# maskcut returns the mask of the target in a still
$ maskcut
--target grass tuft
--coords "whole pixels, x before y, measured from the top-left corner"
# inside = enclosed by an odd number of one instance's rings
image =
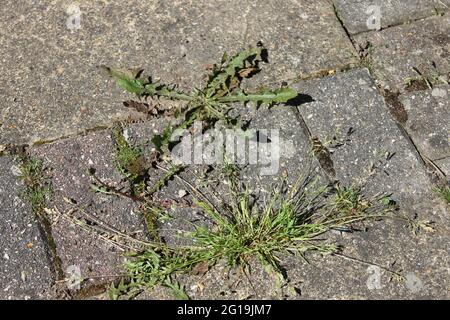
[[[114,128],[113,134],[116,146],[116,157],[117,169],[130,183],[133,195],[138,195],[144,191],[146,184],[147,168],[145,159],[141,148],[132,145],[128,143],[121,129],[119,128]]]
[[[450,186],[444,186],[436,188],[436,191],[439,196],[448,203],[450,203]]]
[[[383,217],[394,209],[384,197],[369,199],[363,196],[359,188],[332,188],[319,186],[317,180],[312,178],[300,179],[291,187],[287,189],[285,183],[275,190],[263,201],[254,198],[246,187],[234,180],[235,171],[228,167],[224,170],[231,175],[229,186],[232,200],[220,208],[206,199],[193,201],[196,205],[212,223],[214,227],[196,226],[194,231],[184,232],[183,236],[193,245],[182,247],[169,247],[163,244],[157,249],[153,248],[133,255],[131,260],[125,264],[131,279],[130,288],[152,288],[157,284],[164,285],[171,282],[177,274],[189,272],[201,265],[207,269],[220,261],[225,261],[229,267],[246,266],[252,258],[256,257],[265,265],[270,266],[284,276],[281,258],[283,254],[292,254],[304,257],[307,252],[316,252],[326,255],[336,253],[341,249],[337,244],[328,242],[324,236],[330,230],[351,231],[354,224]]]
[[[33,212],[37,213],[41,213],[45,207],[46,203],[52,192],[51,184],[45,176],[45,168],[42,160],[35,158],[28,158],[22,157],[20,167],[20,178],[24,183],[26,188],[21,195],[24,200],[25,201],[31,204]]]

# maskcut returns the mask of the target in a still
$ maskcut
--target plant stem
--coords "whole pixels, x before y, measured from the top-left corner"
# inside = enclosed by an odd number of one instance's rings
[[[193,101],[194,99],[195,98],[191,96],[186,94],[173,91],[165,90],[159,90],[153,95],[160,96],[167,97],[167,98],[176,100]]]

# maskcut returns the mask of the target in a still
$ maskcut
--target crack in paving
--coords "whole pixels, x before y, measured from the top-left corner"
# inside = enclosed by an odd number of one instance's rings
[[[310,130],[299,111],[298,108],[295,108],[296,117],[302,130],[304,135],[309,138],[309,143],[313,152],[314,158],[317,160],[329,183],[334,183],[336,180],[336,172],[334,166],[333,160],[331,159],[331,155],[328,149],[322,144],[318,138],[313,136]],[[314,146],[319,142],[320,146]]]
[[[345,32],[355,51],[358,52],[357,44],[356,43],[352,37],[350,33],[344,23],[334,2],[332,4],[334,12],[334,13],[342,28]]]

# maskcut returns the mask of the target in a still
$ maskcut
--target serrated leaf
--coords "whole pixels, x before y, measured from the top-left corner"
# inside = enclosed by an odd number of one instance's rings
[[[248,77],[258,70],[257,68],[253,67],[250,67],[243,69],[238,72],[239,76],[242,78],[246,78]]]
[[[101,193],[109,195],[115,195],[115,193],[109,190],[107,187],[103,186],[98,186],[94,184],[91,184],[90,186],[93,192]]]
[[[183,285],[177,281],[169,278],[167,278],[163,283],[164,286],[170,289],[177,300],[190,300],[189,296],[187,294]]]
[[[206,88],[206,96],[211,97],[216,94],[220,90],[224,88],[229,80],[235,77],[240,70],[247,68],[246,63],[253,59],[252,67],[254,67],[256,62],[262,60],[261,55],[264,48],[260,47],[251,48],[241,51],[230,60],[227,65],[223,67],[218,71],[210,77],[208,84]]]
[[[168,145],[172,134],[174,129],[173,126],[168,126],[166,127],[161,135],[154,135],[152,139],[151,140],[158,152],[164,152],[164,150]]]
[[[177,100],[181,100],[190,101],[194,98],[180,91],[178,91],[174,88],[170,88],[169,86],[157,83],[151,83],[150,80],[144,79],[135,78],[136,73],[132,73],[104,66],[99,66],[103,71],[114,79],[115,79],[118,85],[128,92],[133,93],[139,96],[145,95],[163,97],[170,99]]]

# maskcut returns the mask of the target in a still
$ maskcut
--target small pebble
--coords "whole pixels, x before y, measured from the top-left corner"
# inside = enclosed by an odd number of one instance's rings
[[[181,188],[178,192],[178,197],[181,198],[182,198],[187,195],[187,191],[182,189]]]

